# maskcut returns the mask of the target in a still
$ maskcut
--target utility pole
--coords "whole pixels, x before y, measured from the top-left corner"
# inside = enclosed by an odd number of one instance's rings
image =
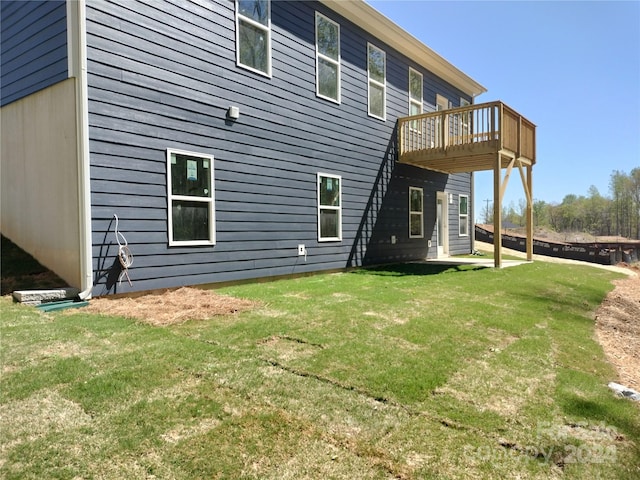
[[[489,202],[492,200],[488,199],[483,200],[486,202],[486,207],[484,213],[484,222],[486,225],[489,221]]]

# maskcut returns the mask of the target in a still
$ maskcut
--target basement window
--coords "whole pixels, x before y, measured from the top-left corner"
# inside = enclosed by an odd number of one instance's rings
[[[469,231],[468,209],[468,195],[459,195],[459,236],[463,236],[465,237],[469,235]]]
[[[173,246],[188,245],[215,245],[215,214],[213,185],[214,187],[214,157],[210,155],[167,149],[168,226],[169,245]]]
[[[341,218],[341,176],[319,173],[317,175],[318,215],[318,241],[339,241],[342,239]]]
[[[424,215],[423,210],[423,189],[416,187],[409,187],[409,238],[424,238],[424,223],[423,219]]]

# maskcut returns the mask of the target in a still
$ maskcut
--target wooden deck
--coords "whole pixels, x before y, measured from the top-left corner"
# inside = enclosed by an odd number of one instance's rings
[[[517,112],[499,101],[443,110],[398,119],[398,162],[449,174],[487,170],[494,171],[494,228],[495,232],[494,253],[495,267],[502,266],[501,250],[501,206],[510,175],[514,166],[519,170],[527,202],[526,216],[527,238],[527,259],[531,262],[533,255],[533,219],[532,168],[536,161],[536,126]],[[507,172],[502,176],[503,168]]]
[[[535,141],[535,125],[502,102],[492,102],[433,112],[399,119],[399,162],[445,173],[458,173],[494,169],[499,154],[501,168],[506,168],[516,159],[520,166],[531,166],[536,162]]]

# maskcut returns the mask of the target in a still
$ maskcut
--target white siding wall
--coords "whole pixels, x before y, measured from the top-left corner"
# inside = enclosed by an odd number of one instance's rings
[[[1,109],[1,168],[0,172],[1,190],[1,233],[31,254],[44,265],[51,269],[72,286],[80,286],[80,266],[78,180],[76,125],[75,117],[76,109],[75,79],[71,78],[13,102]]]

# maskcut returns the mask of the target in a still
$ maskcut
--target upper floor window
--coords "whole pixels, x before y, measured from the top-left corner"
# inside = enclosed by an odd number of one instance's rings
[[[316,13],[316,80],[317,96],[331,100],[340,103],[340,25],[317,12]]]
[[[317,175],[318,203],[318,241],[338,241],[342,239],[341,218],[341,176],[319,173]]]
[[[167,186],[168,190],[168,228],[170,245],[209,245],[215,243],[215,233],[214,184],[214,159],[212,155],[201,154],[169,149],[167,150],[168,178]]]
[[[460,134],[464,142],[469,143],[471,140],[470,136],[471,132],[471,112],[464,112],[460,117]],[[466,98],[460,98],[460,106],[463,107],[468,106],[471,104]]]
[[[372,116],[384,120],[386,119],[386,55],[384,51],[368,43],[368,113]]]
[[[439,94],[436,94],[436,110],[439,111],[446,110],[450,108],[451,108],[451,102],[445,97]]]
[[[423,110],[423,75],[410,67],[409,70],[409,116],[422,114]]]
[[[236,39],[237,61],[238,65],[271,77],[271,34],[270,11],[270,0],[236,0]]]

